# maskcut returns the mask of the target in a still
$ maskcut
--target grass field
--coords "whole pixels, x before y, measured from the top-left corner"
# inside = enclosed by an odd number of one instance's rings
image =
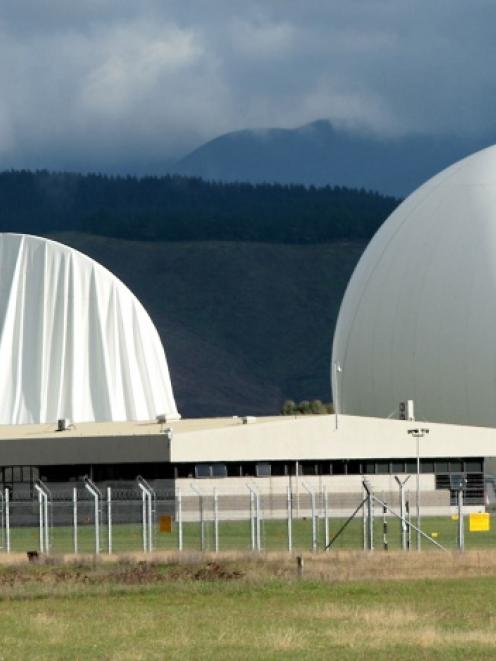
[[[82,560],[70,564],[10,565],[0,566],[0,658],[5,659],[166,659],[328,659],[484,659],[496,657],[496,552],[401,554],[372,554],[340,551],[334,554],[305,555],[304,578],[296,579],[294,556],[287,554],[226,554],[208,557],[194,554],[155,555],[153,564],[136,561],[96,563]]]
[[[219,548],[224,551],[236,550],[247,551],[251,549],[250,525],[248,521],[222,521],[219,525]],[[112,526],[113,551],[118,552],[139,551],[142,547],[142,527],[138,524],[120,524]],[[427,517],[422,520],[422,527],[427,534],[435,534],[438,542],[447,548],[456,548],[457,522],[447,517]],[[287,551],[287,521],[264,520],[261,526],[261,536],[262,548],[267,551]],[[38,548],[39,528],[20,527],[11,529],[11,547],[13,551],[24,551]],[[336,542],[335,549],[363,549],[363,528],[361,519],[355,519]],[[496,548],[496,529],[486,532],[469,532],[467,517],[465,523],[465,543],[467,549]],[[312,535],[311,520],[293,520],[293,546],[295,550],[310,550],[312,546]],[[51,549],[53,553],[67,553],[73,550],[73,533],[71,527],[52,527],[51,532]],[[201,550],[200,525],[196,523],[184,523],[184,550]],[[93,526],[81,525],[78,530],[78,547],[80,552],[91,553],[95,548],[95,535]],[[177,525],[171,534],[160,533],[156,525],[154,532],[154,546],[159,550],[175,550],[178,545]],[[400,526],[396,519],[388,518],[388,548],[392,550],[400,548]],[[381,518],[376,518],[374,533],[375,549],[383,549],[383,523]],[[214,525],[210,520],[205,527],[206,550],[214,550]],[[319,520],[318,531],[318,549],[323,549],[325,537],[323,520]],[[106,526],[101,526],[101,548],[104,553],[108,547],[108,531]],[[330,537],[338,531],[344,519],[330,519]],[[433,548],[428,541],[422,540],[422,549]],[[412,547],[416,546],[416,533],[412,531]]]

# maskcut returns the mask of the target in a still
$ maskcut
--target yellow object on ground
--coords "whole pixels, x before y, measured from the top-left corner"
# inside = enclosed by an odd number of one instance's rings
[[[432,532],[431,535],[432,538],[437,538],[438,536],[438,532]]]
[[[469,513],[469,532],[486,531],[490,530],[490,513]]]
[[[453,521],[457,521],[459,520],[459,516],[457,514],[453,514],[452,516],[451,514],[451,520]]]
[[[172,516],[170,515],[163,515],[161,516],[160,517],[160,532],[163,533],[172,533]]]

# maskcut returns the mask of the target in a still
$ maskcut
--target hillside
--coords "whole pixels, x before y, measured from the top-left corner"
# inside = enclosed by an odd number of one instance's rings
[[[342,295],[352,270],[365,244],[398,203],[395,198],[344,188],[212,183],[185,177],[138,178],[39,172],[0,172],[0,230],[53,236],[93,257],[117,274],[145,304],[158,328],[167,351],[178,404],[184,416],[278,413],[285,398],[330,400],[329,369],[332,333]]]
[[[106,266],[123,280],[143,302],[158,328],[166,349],[178,406],[184,416],[191,416],[277,413],[284,399],[319,398],[328,401],[330,397],[329,370],[332,334],[340,301],[350,274],[364,247],[364,242],[356,242],[298,246],[268,243],[215,241],[195,242],[149,242],[114,239],[79,233],[51,233],[51,237],[86,253]]]
[[[13,171],[0,173],[0,231],[43,233],[51,231],[79,231],[119,238],[148,241],[202,241],[209,240],[256,241],[297,244],[346,240],[365,240],[370,238],[398,203],[397,199],[362,190],[261,184],[205,182],[199,179],[175,176],[137,178],[61,173]]]
[[[231,181],[297,183],[320,186],[331,185],[380,191],[381,193],[403,197],[411,192],[427,179],[460,158],[494,143],[494,133],[483,137],[449,135],[433,137],[426,135],[410,135],[387,138],[335,128],[329,121],[321,120],[296,129],[243,130],[222,135],[200,146],[174,165],[174,172],[219,181]]]

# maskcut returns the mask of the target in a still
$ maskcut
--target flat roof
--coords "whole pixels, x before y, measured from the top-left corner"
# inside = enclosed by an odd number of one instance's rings
[[[55,436],[59,436],[64,438],[137,436],[160,435],[168,428],[172,429],[174,434],[230,428],[243,426],[243,419],[237,415],[232,417],[177,419],[158,424],[157,420],[149,421],[97,422],[72,423],[64,432],[57,432],[57,422],[40,424],[0,425],[0,440],[31,438],[51,438]],[[250,426],[270,423],[285,419],[280,416],[270,417],[253,417],[249,424]]]
[[[0,465],[39,465],[164,462],[182,463],[224,462],[384,459],[408,459],[416,456],[416,440],[407,431],[412,428],[428,428],[430,433],[419,441],[421,458],[478,457],[496,457],[496,429],[351,416],[315,415],[311,416],[287,416],[257,417],[247,424],[237,417],[176,420],[164,423],[153,421],[131,422],[80,423],[63,432],[56,432],[56,424],[0,426]],[[170,428],[173,434],[163,433]]]

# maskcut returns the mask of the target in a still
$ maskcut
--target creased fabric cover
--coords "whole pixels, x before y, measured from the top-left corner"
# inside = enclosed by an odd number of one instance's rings
[[[100,421],[147,420],[161,413],[173,418],[178,417],[164,350],[155,327],[141,304],[125,285],[102,266],[77,251],[56,242],[32,236],[0,233],[0,424],[44,423],[67,417],[73,422]]]

